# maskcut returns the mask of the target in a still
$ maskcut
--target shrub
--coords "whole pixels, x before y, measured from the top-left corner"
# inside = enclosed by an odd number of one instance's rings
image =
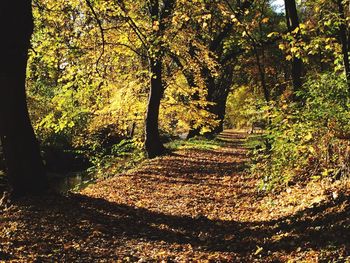
[[[304,105],[292,103],[282,99],[279,104],[272,105],[266,112],[266,117],[269,121],[269,127],[266,133],[266,138],[269,143],[264,145],[264,152],[260,149],[256,158],[253,167],[254,172],[262,173],[262,179],[261,189],[268,190],[295,182],[299,178],[312,179],[330,176],[337,178],[349,175],[350,131],[350,123],[349,96],[345,78],[334,74],[324,74],[306,82],[303,91],[299,94],[305,101]]]

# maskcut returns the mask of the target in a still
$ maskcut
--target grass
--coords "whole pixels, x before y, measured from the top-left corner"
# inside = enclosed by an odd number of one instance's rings
[[[260,147],[264,146],[265,141],[265,137],[264,134],[253,134],[249,136],[248,135],[247,141],[246,139],[245,146],[249,149],[257,149],[255,148]]]
[[[207,150],[215,150],[225,145],[226,144],[222,141],[215,139],[208,139],[204,137],[195,137],[188,140],[175,140],[170,142],[165,145],[168,149],[175,151],[176,150],[190,149]]]

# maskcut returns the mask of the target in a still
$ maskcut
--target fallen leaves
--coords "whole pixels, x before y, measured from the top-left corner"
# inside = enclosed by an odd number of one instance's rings
[[[295,185],[280,193],[274,193],[264,196],[258,195],[256,186],[258,179],[244,172],[246,161],[246,149],[239,144],[228,141],[222,148],[202,149],[186,148],[171,155],[147,162],[136,170],[97,183],[84,190],[81,194],[72,194],[65,196],[51,196],[18,201],[8,210],[2,213],[0,219],[0,260],[19,262],[37,261],[44,262],[224,262],[259,262],[298,260],[314,261],[348,257],[350,245],[350,206],[349,193],[342,188],[323,181],[312,181],[306,186]],[[242,140],[243,133],[230,132],[224,136],[234,142],[238,136]]]

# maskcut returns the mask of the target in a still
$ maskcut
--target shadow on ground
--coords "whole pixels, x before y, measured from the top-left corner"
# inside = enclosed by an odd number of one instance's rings
[[[193,250],[206,253],[219,252],[230,253],[233,259],[247,261],[258,258],[262,261],[277,260],[279,254],[307,251],[311,249],[320,251],[324,249],[336,251],[340,247],[349,252],[350,248],[350,199],[346,197],[336,202],[327,202],[300,212],[296,215],[286,217],[271,221],[259,222],[241,222],[210,220],[204,217],[195,218],[189,217],[181,217],[152,212],[146,209],[131,207],[81,195],[71,195],[67,197],[57,196],[46,197],[46,200],[38,199],[18,201],[16,209],[12,210],[8,217],[1,219],[1,224],[5,225],[15,219],[19,224],[19,228],[15,235],[7,241],[12,244],[1,244],[5,251],[0,253],[0,259],[4,260],[26,258],[30,255],[36,255],[36,259],[41,261],[52,260],[76,261],[117,259],[132,255],[135,261],[142,258],[139,243],[156,242],[155,249],[171,248],[167,259],[174,259],[177,253],[181,253],[190,245]],[[132,248],[124,248],[129,241]],[[340,255],[329,255],[324,260]],[[257,256],[257,248],[263,248]],[[4,243],[4,236],[0,239]]]
[[[149,162],[134,172],[94,186],[92,191],[105,198],[97,198],[81,194],[58,195],[24,200],[17,200],[10,209],[0,212],[0,260],[12,260],[18,262],[110,262],[118,259],[122,262],[147,262],[152,261],[179,262],[212,260],[210,262],[250,262],[254,260],[262,262],[284,262],[289,257],[302,257],[307,253],[318,251],[318,261],[326,261],[349,256],[350,248],[350,196],[341,196],[335,200],[325,201],[291,215],[267,221],[261,220],[222,220],[212,219],[200,213],[193,212],[189,215],[176,213],[163,207],[177,205],[185,200],[182,187],[186,187],[192,199],[199,199],[206,194],[204,203],[197,202],[196,205],[205,207],[215,203],[222,211],[243,212],[232,208],[235,202],[245,198],[254,201],[256,197],[256,189],[249,185],[250,176],[241,176],[247,161],[244,157],[245,151],[238,147],[235,140],[244,140],[244,133],[234,133],[231,137],[225,133],[227,145],[219,150],[201,150],[189,149],[167,157],[163,157]],[[153,194],[154,198],[152,202],[157,203],[160,209],[143,208],[126,202],[128,197],[141,200]],[[220,188],[224,192],[241,192],[234,196],[214,198],[215,190]],[[175,194],[168,204],[158,193],[161,183],[167,195]],[[125,199],[113,199],[122,189],[126,194]],[[128,185],[123,185],[125,177],[128,181]],[[225,183],[228,177],[231,183]],[[224,210],[229,206],[233,210]],[[250,213],[248,206],[245,212]],[[155,189],[149,192],[149,187]],[[240,189],[246,185],[245,190]]]

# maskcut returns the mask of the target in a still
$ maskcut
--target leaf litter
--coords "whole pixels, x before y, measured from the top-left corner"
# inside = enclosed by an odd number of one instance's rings
[[[349,185],[347,181],[333,183],[327,180],[311,181],[307,184],[294,185],[281,192],[262,195],[257,192],[258,178],[248,173],[246,168],[249,163],[244,142],[247,135],[243,132],[230,130],[223,133],[221,139],[225,141],[220,147],[201,149],[194,147],[185,147],[170,155],[147,161],[135,170],[107,179],[99,181],[78,193],[73,193],[17,200],[8,208],[0,210],[0,262],[301,262],[346,262],[350,260],[350,200]]]

